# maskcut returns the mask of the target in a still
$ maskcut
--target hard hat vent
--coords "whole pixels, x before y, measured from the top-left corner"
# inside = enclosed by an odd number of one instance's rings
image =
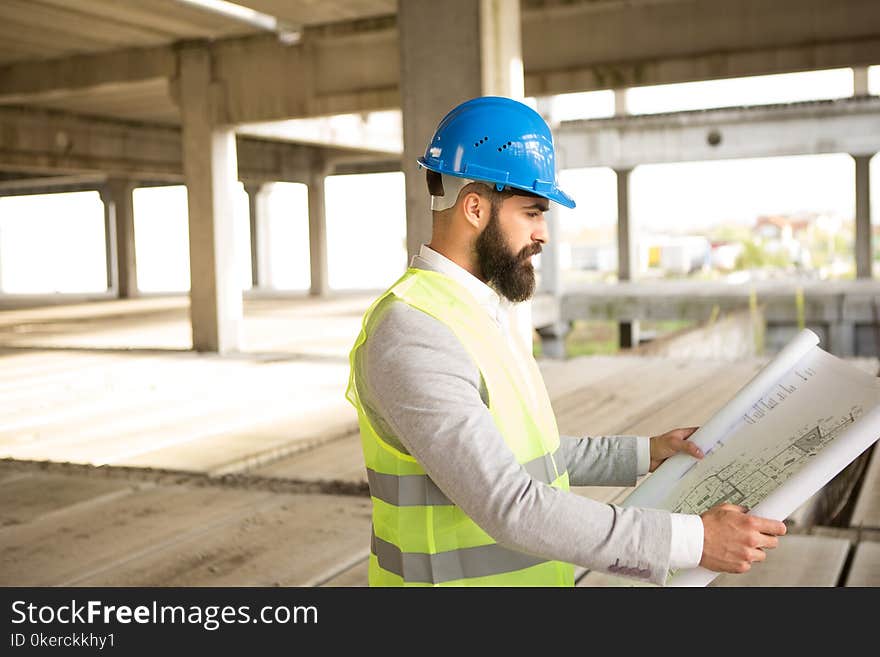
[[[506,150],[506,149],[513,144],[511,143],[513,142],[509,141],[508,142],[497,149],[499,151],[497,152],[502,152],[502,150]]]
[[[474,148],[478,147],[483,144],[483,143],[488,142],[488,137],[483,137],[483,138],[479,140],[480,141],[474,143]]]

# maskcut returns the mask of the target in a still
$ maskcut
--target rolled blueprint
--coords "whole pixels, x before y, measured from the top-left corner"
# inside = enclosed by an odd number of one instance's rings
[[[880,404],[854,423],[849,430],[823,450],[822,459],[808,462],[803,469],[750,510],[750,514],[781,521],[788,517],[807,499],[827,484],[830,480],[876,441],[880,424]],[[667,586],[684,587],[698,587],[707,586],[719,574],[699,567],[678,572],[668,582]]]
[[[805,329],[772,361],[691,437],[706,453],[702,461],[683,454],[669,459],[625,500],[623,505],[658,508],[676,512],[699,514],[724,501],[747,506],[751,514],[782,521],[873,443],[880,434],[880,379],[818,348],[818,336]],[[674,573],[667,584],[671,586],[707,586],[718,574],[698,567]]]
[[[804,354],[819,343],[819,337],[810,329],[803,329],[721,409],[689,438],[706,454],[710,453],[713,446],[726,435],[762,394],[776,382],[802,358]],[[671,488],[698,460],[687,454],[679,454],[668,459],[632,493],[623,501],[622,506],[661,508],[660,504]]]

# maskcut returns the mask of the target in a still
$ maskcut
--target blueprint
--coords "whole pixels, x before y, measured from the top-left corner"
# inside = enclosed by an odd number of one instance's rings
[[[880,380],[818,348],[818,337],[806,329],[690,438],[702,448],[706,456],[701,461],[682,454],[668,460],[626,499],[624,505],[660,508],[681,513],[699,514],[716,505],[726,502],[745,506],[754,514],[782,521],[880,436]],[[706,585],[717,575],[700,568],[676,573],[669,585]]]

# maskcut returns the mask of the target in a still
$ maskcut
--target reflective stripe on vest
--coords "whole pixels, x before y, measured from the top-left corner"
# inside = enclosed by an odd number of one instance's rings
[[[380,473],[367,467],[368,482],[371,496],[395,506],[440,506],[453,504],[427,475],[395,475]],[[551,485],[558,477],[554,468],[554,462],[558,463],[561,457],[561,447],[553,455],[545,454],[521,465],[534,480]]]
[[[549,562],[547,559],[512,550],[495,543],[487,545],[453,550],[431,554],[410,552],[403,552],[396,546],[379,538],[373,533],[371,537],[371,550],[383,569],[405,578],[408,582],[436,584],[465,579],[508,573]]]

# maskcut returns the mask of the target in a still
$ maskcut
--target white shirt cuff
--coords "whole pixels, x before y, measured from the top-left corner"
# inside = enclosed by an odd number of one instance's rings
[[[671,543],[670,570],[693,568],[698,567],[702,557],[704,536],[704,529],[700,515],[671,513]]]
[[[647,475],[650,468],[650,437],[644,436],[636,436],[637,446],[637,476]]]

